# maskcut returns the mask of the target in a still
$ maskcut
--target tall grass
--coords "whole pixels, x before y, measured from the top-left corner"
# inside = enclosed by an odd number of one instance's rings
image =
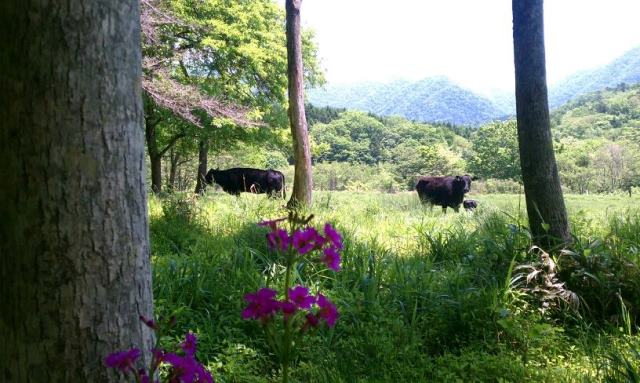
[[[338,308],[341,316],[335,328],[323,330],[305,339],[291,376],[300,382],[475,381],[601,381],[618,370],[603,367],[602,355],[622,355],[619,366],[627,371],[638,371],[638,363],[629,350],[640,345],[637,336],[618,330],[614,320],[610,326],[545,317],[531,301],[524,300],[510,283],[514,264],[533,262],[524,212],[518,196],[477,195],[480,205],[476,212],[443,215],[440,209],[423,208],[414,193],[316,192],[314,206],[308,210],[316,215],[315,222],[332,222],[345,236],[342,271],[337,274],[309,264],[296,270],[295,279],[306,284],[312,277]],[[253,322],[240,320],[244,294],[263,286],[273,286],[281,281],[282,269],[270,266],[275,257],[266,249],[265,230],[254,223],[286,215],[283,201],[252,195],[232,196],[212,192],[198,200],[179,196],[150,202],[152,250],[156,309],[160,315],[177,314],[176,338],[189,329],[199,334],[199,357],[209,363],[220,382],[267,382],[279,380],[278,363],[266,345],[261,329]],[[638,265],[639,212],[628,207],[637,202],[581,196],[567,198],[574,232],[580,243],[606,243],[607,254],[616,254],[631,264]],[[625,302],[625,308],[630,314],[638,302]],[[624,336],[632,346],[615,341]],[[636,333],[635,323],[629,325],[632,334]]]

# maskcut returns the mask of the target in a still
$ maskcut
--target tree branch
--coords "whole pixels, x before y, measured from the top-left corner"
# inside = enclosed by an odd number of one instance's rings
[[[161,158],[165,153],[174,146],[179,139],[185,137],[186,133],[185,135],[184,131],[173,136],[170,140],[166,147],[158,152],[158,154]]]

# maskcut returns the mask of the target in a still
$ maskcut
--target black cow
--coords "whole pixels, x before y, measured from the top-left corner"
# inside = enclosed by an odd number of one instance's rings
[[[444,214],[448,206],[458,213],[459,207],[462,203],[464,198],[464,194],[468,192],[470,188],[472,177],[466,175],[464,176],[447,176],[421,177],[416,186],[416,190],[423,204],[437,205],[442,206]]]
[[[226,170],[210,169],[205,177],[205,181],[209,184],[216,183],[221,186],[224,191],[237,196],[242,192],[261,193],[266,193],[272,197],[281,192],[282,198],[286,198],[285,178],[282,172],[270,169],[266,170],[249,168],[232,168]]]
[[[465,210],[470,211],[474,210],[478,206],[478,202],[475,200],[469,199],[463,201],[463,206]]]

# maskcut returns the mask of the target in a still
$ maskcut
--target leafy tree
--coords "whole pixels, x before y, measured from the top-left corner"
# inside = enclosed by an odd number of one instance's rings
[[[594,167],[594,155],[603,146],[603,141],[598,139],[584,140],[566,139],[560,142],[558,149],[557,160],[560,176],[564,185],[568,186],[572,191],[580,193],[585,193],[597,191],[597,173]]]
[[[3,126],[0,136],[0,217],[0,299],[4,308],[0,311],[0,375],[3,382],[119,382],[121,377],[103,367],[103,358],[112,351],[136,346],[143,349],[143,358],[147,364],[153,339],[150,330],[140,323],[139,314],[152,318],[153,306],[144,169],[143,111],[140,84],[141,79],[139,5],[135,0],[50,2],[11,0],[0,5],[0,29],[6,38],[0,39],[0,50],[9,60],[0,60],[3,90],[0,94],[0,114]]]
[[[393,156],[395,159],[395,168],[396,174],[400,181],[410,189],[414,188],[417,177],[429,175],[434,176],[448,175],[464,173],[465,164],[461,157],[444,145],[440,144],[432,145],[420,145],[414,142],[409,141],[399,145],[393,149]]]
[[[227,136],[225,126],[232,124],[239,126],[250,126],[260,119],[273,126],[283,126],[282,114],[287,83],[286,70],[286,44],[284,11],[276,3],[269,0],[246,1],[224,0],[214,0],[205,2],[192,0],[166,0],[156,4],[163,19],[151,34],[145,47],[145,61],[155,63],[166,63],[161,70],[162,77],[171,79],[178,89],[186,87],[197,90],[199,94],[210,99],[208,110],[196,105],[189,111],[193,118],[187,120],[192,127],[179,129],[171,138],[183,139],[188,136],[199,140],[200,169],[204,169],[207,158],[207,148],[215,148],[211,141],[224,140]],[[310,82],[320,83],[324,80],[319,68],[312,32],[304,32],[303,39],[305,66]],[[185,113],[181,114],[170,108],[170,112],[185,119]],[[177,140],[169,141],[164,144],[170,148]],[[192,125],[199,125],[201,129],[194,129]],[[154,66],[153,74],[159,73]]]
[[[475,175],[485,178],[512,179],[516,180],[520,179],[520,165],[518,148],[517,127],[515,120],[511,120],[506,122],[498,122],[490,123],[479,128],[472,138],[472,147],[473,153],[469,161],[469,171]]]
[[[385,126],[379,121],[363,112],[349,111],[340,114],[340,118],[334,120],[327,124],[317,124],[313,127],[312,134],[315,144],[324,145],[327,149],[317,156],[316,161],[337,161],[344,162],[374,164],[386,159],[385,150],[386,139]]]
[[[180,139],[186,136],[191,124],[202,127],[203,116],[223,116],[232,119],[241,124],[248,124],[244,110],[236,105],[223,102],[219,99],[206,96],[199,87],[181,82],[176,74],[178,68],[182,69],[183,76],[189,76],[184,64],[187,58],[195,57],[192,52],[196,49],[197,36],[203,34],[203,26],[195,24],[191,24],[179,18],[171,7],[172,2],[166,1],[142,0],[141,28],[143,32],[143,78],[145,122],[145,133],[151,166],[151,188],[153,192],[160,192],[162,187],[162,158]],[[170,134],[162,134],[160,130],[163,125],[168,126],[173,130]],[[172,124],[176,116],[189,124],[180,123]],[[161,136],[167,136],[166,142],[159,142]]]
[[[549,249],[555,242],[567,243],[571,241],[567,216],[554,154],[550,128],[546,78],[543,20],[543,0],[524,1],[512,0],[515,67],[516,101],[518,135],[522,175],[530,229],[535,243],[539,246]]]

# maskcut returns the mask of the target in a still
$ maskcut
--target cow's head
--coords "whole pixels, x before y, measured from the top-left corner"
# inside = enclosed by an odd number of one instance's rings
[[[470,190],[471,186],[471,182],[472,180],[476,180],[479,178],[475,176],[471,176],[467,174],[466,174],[461,177],[463,180],[464,178],[465,184],[464,193],[468,193]]]
[[[219,168],[213,169],[212,167],[207,173],[205,177],[205,182],[210,185],[215,181],[215,174],[219,172]]]

